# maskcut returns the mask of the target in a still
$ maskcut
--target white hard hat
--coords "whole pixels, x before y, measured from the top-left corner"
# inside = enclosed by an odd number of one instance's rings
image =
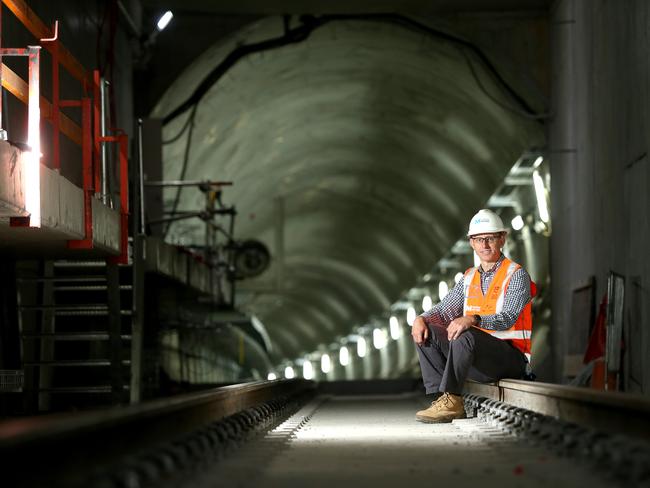
[[[504,227],[504,225],[500,217],[492,211],[488,209],[481,209],[471,219],[467,236],[469,236],[486,233],[508,232],[508,229]]]

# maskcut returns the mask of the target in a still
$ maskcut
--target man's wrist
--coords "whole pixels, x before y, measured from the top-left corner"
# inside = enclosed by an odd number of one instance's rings
[[[480,315],[476,314],[473,315],[474,324],[472,325],[477,326],[479,326],[480,325],[482,320]]]

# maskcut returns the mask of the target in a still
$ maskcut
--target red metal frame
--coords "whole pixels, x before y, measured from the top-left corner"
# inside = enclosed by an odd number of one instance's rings
[[[115,135],[102,137],[100,133],[100,123],[101,111],[100,88],[101,78],[97,69],[91,75],[58,40],[58,21],[52,30],[31,10],[24,0],[0,0],[0,22],[3,3],[7,6],[23,25],[39,40],[52,56],[52,100],[51,104],[41,96],[40,102],[41,110],[44,116],[53,125],[51,167],[56,170],[60,170],[60,138],[61,132],[82,147],[82,171],[84,203],[84,239],[68,241],[68,249],[93,249],[93,229],[92,200],[95,193],[101,191],[100,158],[101,143],[119,143],[120,185],[120,255],[114,258],[115,262],[126,263],[128,259],[128,137],[122,130],[112,130]],[[61,65],[74,78],[81,83],[84,95],[81,100],[60,100],[60,69]],[[22,101],[26,101],[25,92],[26,84],[7,67],[1,65],[3,86]],[[67,107],[79,107],[82,111],[82,128],[70,120],[60,109]],[[19,49],[0,49],[1,55],[27,55],[29,50]],[[19,226],[28,224],[28,219],[12,218],[11,225]],[[92,99],[88,96],[92,89]]]
[[[92,117],[94,124],[91,132],[91,114],[90,99],[83,99],[87,101],[84,107],[84,150],[84,168],[83,172],[84,188],[85,220],[85,238],[80,241],[68,241],[68,248],[93,248],[92,227],[92,195],[100,190],[100,152],[102,143],[117,143],[119,147],[120,203],[120,255],[108,258],[110,261],[119,264],[128,264],[128,136],[120,129],[112,130],[116,135],[102,137],[100,133],[101,101],[99,94],[99,88],[101,81],[99,71],[95,70],[93,74],[94,85],[93,90],[93,98]],[[92,162],[93,158],[95,163],[93,168]]]
[[[113,142],[119,144],[120,180],[120,226],[121,230],[120,249],[120,255],[118,256],[109,258],[110,261],[119,264],[128,264],[128,218],[129,214],[128,201],[128,136],[122,131],[118,129],[115,136],[100,137],[100,141],[105,142]]]
[[[93,249],[92,202],[92,197],[94,192],[92,174],[92,152],[91,129],[91,100],[88,98],[84,98],[80,101],[72,100],[61,100],[61,107],[81,106],[82,110],[83,143],[82,146],[82,159],[83,163],[82,170],[83,185],[84,207],[84,239],[78,240],[68,240],[67,247],[71,249]]]

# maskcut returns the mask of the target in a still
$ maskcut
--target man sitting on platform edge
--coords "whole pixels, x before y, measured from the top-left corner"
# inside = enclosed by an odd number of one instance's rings
[[[507,232],[500,217],[490,210],[482,209],[471,219],[467,236],[480,261],[479,266],[468,269],[447,296],[430,310],[417,317],[412,327],[412,336],[417,348],[426,393],[436,395],[430,407],[415,414],[418,421],[429,423],[442,423],[465,417],[464,403],[461,394],[466,379],[482,382],[492,382],[502,378],[524,378],[529,363],[532,326],[531,299],[535,296],[536,288],[529,275],[521,266],[505,257],[501,250],[505,243]]]

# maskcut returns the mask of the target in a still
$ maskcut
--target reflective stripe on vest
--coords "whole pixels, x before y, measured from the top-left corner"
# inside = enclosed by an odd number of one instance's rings
[[[513,330],[512,328],[504,331],[490,331],[494,337],[501,339],[531,339],[532,335],[530,330]]]
[[[464,315],[492,315],[502,312],[505,296],[511,277],[521,266],[504,257],[500,267],[496,271],[488,289],[484,295],[481,286],[481,278],[477,267],[471,268],[466,271],[463,285],[464,291]],[[513,326],[506,330],[501,331],[479,328],[501,340],[508,340],[530,360],[532,329],[532,309],[530,301],[523,309]],[[535,285],[531,281],[531,297],[535,294]]]

